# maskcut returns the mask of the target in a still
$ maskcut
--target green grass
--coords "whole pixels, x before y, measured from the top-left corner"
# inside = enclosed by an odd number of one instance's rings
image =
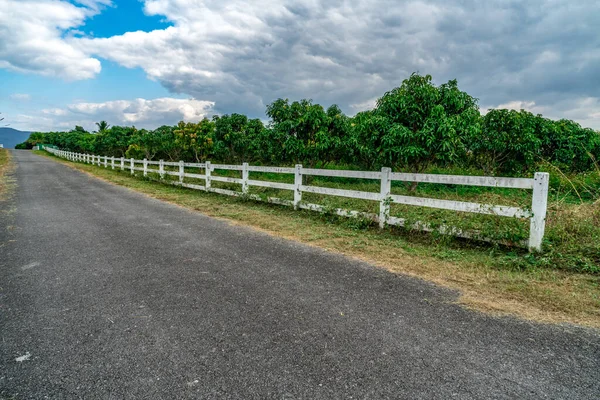
[[[600,277],[593,268],[586,270],[585,263],[571,267],[565,266],[578,260],[590,260],[596,263],[598,237],[597,204],[592,203],[559,205],[553,202],[549,217],[546,244],[549,250],[539,255],[531,255],[521,249],[462,240],[400,229],[386,229],[381,231],[367,221],[344,218],[304,211],[294,211],[290,208],[160,184],[151,179],[132,177],[128,171],[123,172],[85,164],[77,164],[55,158],[56,160],[119,185],[213,216],[249,226],[280,236],[366,260],[394,272],[412,275],[460,290],[462,303],[477,309],[502,314],[512,314],[540,321],[577,323],[600,328]],[[449,192],[424,186],[418,190],[419,195],[433,194],[439,198],[457,196],[465,194],[475,200],[493,196],[508,205],[528,201],[525,194],[504,195],[494,191]],[[344,208],[367,207],[373,206],[339,199]],[[317,185],[347,184],[316,179],[311,183]],[[357,182],[354,187],[366,188],[369,182]],[[324,202],[323,197],[314,201]]]

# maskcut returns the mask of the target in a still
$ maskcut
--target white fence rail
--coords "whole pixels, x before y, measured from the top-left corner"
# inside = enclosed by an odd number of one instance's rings
[[[293,201],[270,197],[266,200],[272,203],[321,212],[326,211],[324,206],[302,202],[302,193],[311,193],[375,201],[379,202],[379,214],[373,214],[341,209],[332,210],[336,215],[367,218],[379,223],[381,229],[386,225],[405,226],[405,219],[390,216],[390,207],[392,203],[506,217],[530,219],[530,232],[527,244],[530,251],[541,251],[546,219],[549,178],[548,173],[535,173],[534,178],[487,177],[427,174],[396,173],[385,167],[380,171],[352,171],[303,168],[300,164],[294,168],[251,166],[246,163],[239,165],[211,164],[210,160],[204,163],[172,162],[129,159],[76,153],[50,148],[45,148],[49,152],[69,160],[83,162],[114,169],[129,170],[132,175],[138,170],[146,176],[150,173],[160,174],[161,180],[166,175],[177,176],[179,179],[170,183],[188,188],[207,191],[234,196],[247,196],[256,200],[262,200],[259,196],[249,194],[249,187],[254,186],[293,191],[294,197]],[[391,193],[391,181],[415,182],[524,189],[533,190],[531,211],[516,207],[398,195]],[[380,193],[313,186],[303,184],[304,175],[380,180]],[[427,231],[436,231],[445,234],[468,238],[477,237],[474,233],[447,226],[433,228],[428,223],[418,222],[412,224],[412,228]],[[249,179],[250,172],[267,172],[294,175],[294,184]],[[211,187],[211,182],[227,182],[241,185],[241,192]],[[241,172],[241,178],[226,177],[211,175],[214,170],[233,170]],[[186,172],[184,168],[198,168],[204,170],[204,174]],[[185,182],[185,178],[204,180],[204,185]],[[165,166],[179,167],[177,171],[165,170]]]

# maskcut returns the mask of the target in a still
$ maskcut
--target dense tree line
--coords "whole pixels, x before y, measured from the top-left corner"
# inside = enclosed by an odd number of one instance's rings
[[[181,122],[175,126],[162,126],[154,130],[138,129],[134,127],[110,126],[104,121],[98,123],[98,132],[89,133],[79,126],[68,132],[33,133],[19,148],[29,148],[38,143],[51,144],[70,151],[99,154],[118,157],[198,161],[209,159],[215,162],[238,163],[246,162],[279,165],[301,164],[312,167],[324,167],[331,163],[371,170],[386,166],[402,171],[421,172],[432,165],[444,166],[476,167],[488,174],[521,174],[533,169],[541,162],[550,162],[564,171],[580,172],[598,168],[596,161],[600,159],[600,133],[569,120],[554,121],[526,111],[494,109],[481,116],[476,99],[459,89],[456,79],[436,87],[429,76],[413,74],[398,87],[386,93],[378,100],[374,109],[358,113],[353,117],[346,116],[336,105],[325,108],[308,100],[292,101],[280,98],[267,106],[268,123],[239,114],[215,116],[195,123]]]

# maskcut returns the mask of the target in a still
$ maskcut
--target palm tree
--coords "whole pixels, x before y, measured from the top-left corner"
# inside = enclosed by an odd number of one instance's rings
[[[102,120],[102,121],[96,123],[96,124],[98,128],[98,133],[102,133],[108,130],[109,126],[110,126],[106,121]]]

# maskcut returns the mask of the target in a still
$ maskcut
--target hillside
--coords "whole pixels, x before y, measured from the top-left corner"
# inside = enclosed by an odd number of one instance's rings
[[[11,128],[4,127],[0,127],[0,144],[3,144],[4,148],[14,148],[18,144],[23,142],[30,136],[30,132],[21,131]]]

